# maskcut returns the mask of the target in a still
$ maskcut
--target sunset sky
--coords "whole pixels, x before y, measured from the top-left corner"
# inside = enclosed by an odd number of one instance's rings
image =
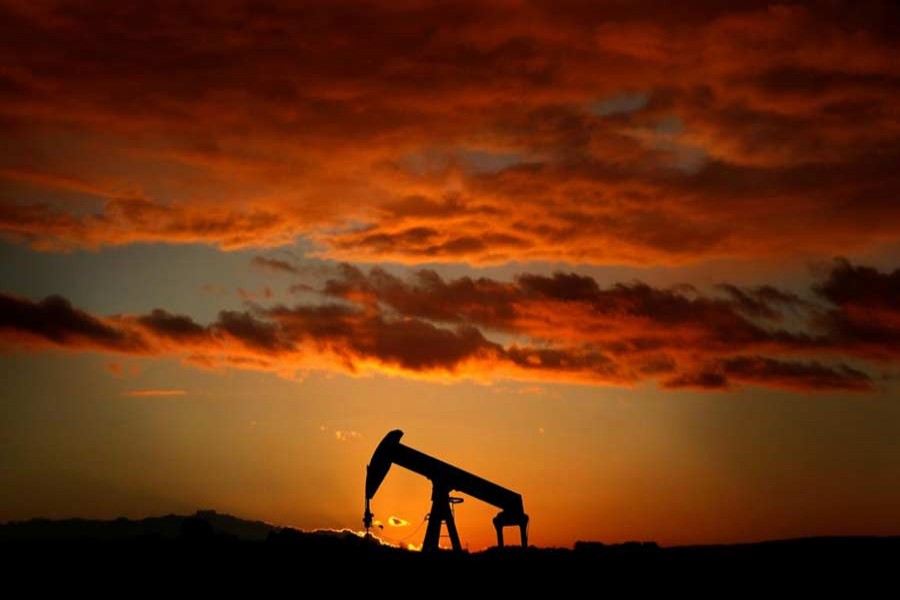
[[[207,508],[299,528],[361,528],[365,464],[388,429],[404,429],[404,442],[523,493],[533,544],[569,546],[576,540],[655,540],[663,544],[728,542],[828,534],[900,534],[900,7],[894,2],[544,1],[73,2],[0,0],[0,522],[37,517],[139,517]],[[427,481],[395,469],[372,504],[386,539],[420,543],[431,490]],[[462,542],[473,550],[493,544],[492,508],[470,500],[456,508]]]

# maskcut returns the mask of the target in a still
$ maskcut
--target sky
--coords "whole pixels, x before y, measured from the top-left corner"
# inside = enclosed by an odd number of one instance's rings
[[[45,517],[138,517],[207,508],[297,528],[361,529],[366,462],[385,432],[400,427],[404,442],[520,492],[531,517],[530,541],[541,546],[570,546],[577,540],[718,543],[805,536],[900,534],[900,169],[900,10],[894,2],[528,2],[324,1],[92,3],[0,0],[0,483],[0,521]],[[428,481],[394,468],[372,504],[386,541],[419,544],[431,494]],[[493,544],[492,508],[470,498],[456,508],[462,544],[474,550]]]

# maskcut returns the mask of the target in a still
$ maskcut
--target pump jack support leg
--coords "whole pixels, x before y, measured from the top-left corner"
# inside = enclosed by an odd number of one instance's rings
[[[447,530],[451,540],[453,550],[460,553],[462,549],[456,526],[454,517],[448,504],[447,508],[446,519]]]
[[[439,504],[439,500],[435,499],[433,501],[422,549],[425,552],[436,551],[439,547],[439,541],[443,517]]]

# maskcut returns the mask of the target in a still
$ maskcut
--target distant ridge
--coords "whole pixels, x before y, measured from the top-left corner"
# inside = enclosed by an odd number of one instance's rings
[[[265,541],[270,533],[279,531],[283,528],[260,521],[247,520],[207,509],[198,511],[192,515],[167,515],[134,520],[122,517],[112,520],[95,520],[75,518],[57,520],[35,519],[0,524],[0,542],[37,542],[41,541],[56,542],[85,540],[108,541],[121,541],[145,538],[176,539],[197,531],[197,524],[205,522],[209,527],[207,533],[228,536],[245,541]]]
[[[267,541],[281,545],[312,539],[317,544],[326,543],[324,537],[343,541],[344,545],[358,546],[362,539],[347,530],[319,530],[301,531],[256,520],[248,520],[204,508],[189,515],[171,514],[134,520],[122,517],[111,520],[97,520],[74,518],[54,520],[41,518],[0,524],[0,543],[35,542],[68,542],[91,541],[110,542],[152,540],[180,540],[193,537],[216,537],[249,542]],[[576,557],[633,555],[681,557],[716,555],[720,556],[756,554],[778,555],[784,553],[854,553],[857,549],[900,552],[900,536],[824,536],[741,543],[660,547],[654,542],[627,542],[619,544],[607,544],[595,541],[577,541],[572,548],[529,548],[534,552],[571,554]],[[477,554],[494,554],[498,549],[490,549]]]

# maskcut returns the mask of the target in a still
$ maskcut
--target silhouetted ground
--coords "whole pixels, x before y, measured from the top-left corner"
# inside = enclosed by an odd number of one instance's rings
[[[396,589],[398,582],[429,586],[444,594],[467,593],[487,589],[533,593],[567,589],[610,590],[609,586],[638,593],[648,590],[697,587],[731,597],[749,589],[779,593],[789,589],[800,591],[848,589],[856,593],[885,586],[884,593],[892,595],[900,578],[900,537],[859,537],[813,538],[747,544],[661,548],[652,543],[603,544],[596,542],[578,542],[573,549],[523,548],[492,549],[479,553],[425,555],[389,547],[347,532],[302,532],[206,511],[188,517],[174,515],[138,520],[93,521],[77,519],[55,521],[35,520],[0,525],[0,551],[9,574],[28,575],[35,591],[47,586],[138,582],[153,587],[169,583],[230,587],[231,582],[274,587],[284,583],[292,593],[307,595],[321,583],[342,590],[376,588]]]

